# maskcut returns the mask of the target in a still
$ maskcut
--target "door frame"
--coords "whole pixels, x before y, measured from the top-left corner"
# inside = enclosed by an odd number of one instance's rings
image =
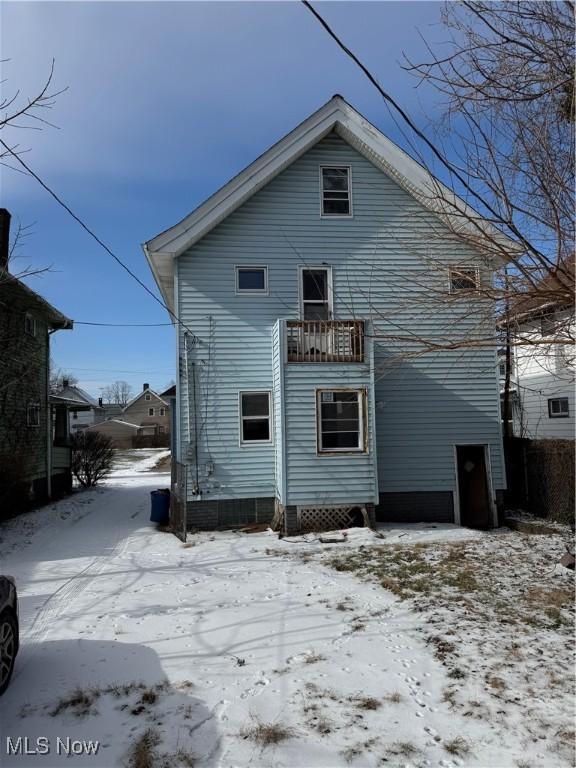
[[[303,271],[325,270],[327,274],[327,298],[329,310],[330,320],[334,319],[333,285],[332,276],[332,266],[324,264],[315,265],[302,264],[298,266],[298,298],[299,316],[300,320],[304,320],[303,276]]]
[[[486,476],[488,487],[488,494],[493,528],[498,526],[497,510],[492,479],[490,445],[487,443],[469,442],[459,442],[453,444],[454,469],[455,477],[455,488],[453,492],[454,522],[456,525],[461,526],[461,519],[460,500],[458,470],[458,456],[457,451],[458,447],[474,446],[483,448],[486,471]]]

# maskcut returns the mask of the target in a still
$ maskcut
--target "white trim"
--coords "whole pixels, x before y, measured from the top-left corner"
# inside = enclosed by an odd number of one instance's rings
[[[438,217],[457,229],[477,235],[482,228],[513,253],[517,246],[512,240],[501,233],[460,198],[431,175],[429,171],[391,141],[340,96],[336,95],[252,163],[177,224],[153,238],[142,246],[156,281],[168,307],[173,309],[173,260],[193,245],[242,204],[333,130],[344,140],[362,154]],[[438,205],[439,196],[457,209],[453,215],[444,213],[446,204]]]
[[[320,217],[322,219],[352,219],[354,216],[353,210],[352,189],[352,166],[349,164],[324,163],[319,166],[319,195]],[[345,168],[348,172],[348,192],[349,214],[324,214],[324,195],[322,170],[326,168]]]
[[[158,395],[155,391],[148,387],[147,389],[142,391],[128,402],[122,409],[122,412],[126,411],[129,408],[145,395],[149,393],[155,397],[162,403],[166,406],[170,405]]]
[[[269,288],[268,265],[240,264],[234,264],[235,284],[235,295],[242,296],[269,295]],[[264,289],[240,289],[238,283],[239,270],[264,270]]]
[[[175,460],[181,462],[181,394],[182,390],[181,383],[182,368],[181,363],[180,338],[181,328],[180,324],[174,323],[174,327],[176,339],[175,350],[176,379],[175,418],[176,436],[175,434],[174,444],[176,455]],[[178,262],[174,264],[173,284],[175,311],[176,318],[179,316],[179,295]]]
[[[268,388],[252,388],[238,391],[238,410],[239,446],[242,448],[258,447],[274,445],[274,436],[273,431],[274,427],[273,412],[273,403],[272,390]],[[242,395],[249,395],[252,394],[268,394],[268,400],[269,440],[243,440],[243,420],[263,419],[263,416],[246,417],[242,415]]]
[[[495,492],[493,486],[490,447],[489,443],[473,442],[459,442],[453,444],[454,467],[455,477],[455,488],[453,492],[454,518],[455,525],[461,525],[461,517],[458,474],[458,461],[457,450],[459,447],[474,446],[484,448],[484,454],[486,473],[486,478],[488,486],[488,497],[492,519],[492,525],[496,528],[498,524],[497,513],[497,509],[495,501]]]
[[[37,326],[36,319],[35,315],[30,312],[26,312],[24,320],[24,329],[26,334],[32,337],[36,337],[37,333]],[[31,326],[31,330],[28,330],[28,324],[30,320]]]
[[[316,389],[315,393],[316,397],[316,452],[318,456],[330,455],[337,453],[348,455],[352,453],[363,454],[369,454],[369,436],[364,418],[364,411],[368,406],[366,388],[321,387]],[[358,441],[359,445],[356,447],[324,448],[322,445],[322,432],[321,423],[322,417],[321,404],[321,394],[327,392],[335,393],[340,392],[354,392],[357,396],[357,401],[359,421],[358,434]]]
[[[39,400],[32,400],[27,402],[27,427],[36,428],[41,426],[41,411],[42,407]],[[30,423],[30,409],[32,408],[37,409],[37,415],[38,419],[37,423]],[[49,416],[52,414],[49,408]],[[48,422],[50,423],[50,418],[48,418]]]
[[[299,315],[300,319],[304,320],[303,278],[303,271],[318,271],[323,270],[327,272],[327,284],[329,316],[328,320],[334,319],[334,304],[333,285],[332,266],[324,264],[317,265],[301,264],[298,267],[298,293]]]

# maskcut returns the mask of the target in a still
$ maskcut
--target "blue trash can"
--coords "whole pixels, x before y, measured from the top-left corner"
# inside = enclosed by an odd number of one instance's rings
[[[159,489],[151,492],[151,508],[150,521],[163,525],[168,525],[169,521],[170,501],[170,489]]]

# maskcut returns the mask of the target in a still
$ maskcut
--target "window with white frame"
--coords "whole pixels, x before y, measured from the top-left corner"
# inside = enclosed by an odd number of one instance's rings
[[[29,335],[36,336],[36,320],[34,316],[30,313],[26,313],[24,322],[25,332]]]
[[[145,394],[145,401],[150,401],[151,399],[151,395],[149,394]]]
[[[165,427],[159,424],[158,431],[160,434],[164,434],[165,432]]]
[[[321,212],[323,217],[340,216],[351,216],[352,212],[351,197],[350,170],[350,166],[321,166],[320,170],[321,184]]]
[[[159,415],[161,416],[165,416],[165,408],[161,406]]]
[[[329,320],[331,316],[330,278],[328,268],[320,268],[301,269],[301,283],[302,315],[304,320]]]
[[[450,268],[449,272],[450,286],[450,291],[453,293],[461,291],[472,291],[477,289],[480,285],[479,272],[478,268],[466,266],[455,266]]]
[[[564,418],[569,417],[569,402],[567,397],[561,397],[559,398],[554,398],[548,399],[548,410],[549,418]]]
[[[40,404],[37,402],[30,402],[27,407],[27,425],[33,427],[40,426]]]
[[[268,294],[268,268],[265,266],[236,266],[236,294]]]
[[[152,407],[148,409],[148,415],[150,416],[154,416],[155,414],[155,409]]]
[[[344,452],[365,451],[365,431],[364,426],[365,390],[318,390],[317,395],[318,452]]]
[[[272,439],[271,420],[271,395],[270,391],[245,392],[239,392],[240,428],[240,443],[248,445],[262,443],[270,443]]]

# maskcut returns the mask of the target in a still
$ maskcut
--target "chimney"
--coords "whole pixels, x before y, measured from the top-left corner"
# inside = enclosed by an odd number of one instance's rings
[[[104,398],[100,397],[98,399],[98,405],[101,409],[103,406],[103,399]]]
[[[69,380],[63,378],[62,385],[64,389],[68,388],[69,384]]]
[[[143,391],[147,390],[149,388],[149,384],[148,383],[144,383],[143,386]]]
[[[10,226],[11,215],[6,209],[2,208],[0,211],[0,271],[8,271],[9,244]]]

